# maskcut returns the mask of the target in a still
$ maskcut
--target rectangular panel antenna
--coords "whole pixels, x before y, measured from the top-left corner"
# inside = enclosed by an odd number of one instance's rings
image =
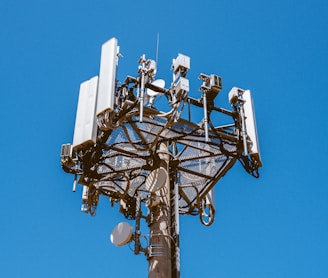
[[[116,38],[113,38],[108,41],[102,45],[100,65],[99,79],[98,88],[97,107],[96,112],[97,116],[107,110],[113,111],[114,107],[115,88],[116,78],[116,69],[118,62],[118,42]]]
[[[97,95],[98,77],[97,76],[80,84],[80,89],[76,117],[74,133],[73,142],[73,149],[77,150],[87,144],[93,144],[96,142],[97,130],[97,126],[95,114],[96,103]]]
[[[252,145],[249,151],[250,155],[256,160],[258,161],[260,168],[262,164],[261,161],[259,144],[257,131],[255,113],[253,102],[250,90],[245,90],[243,93],[243,100],[245,101],[244,106],[244,110],[246,121],[245,119],[247,135],[249,136],[252,142]]]

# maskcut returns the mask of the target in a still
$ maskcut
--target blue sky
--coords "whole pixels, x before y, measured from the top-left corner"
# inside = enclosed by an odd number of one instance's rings
[[[144,256],[134,256],[127,246],[119,248],[109,243],[109,235],[114,226],[123,219],[116,208],[112,209],[106,199],[101,199],[96,216],[92,218],[80,212],[81,192],[71,193],[73,177],[60,170],[60,144],[72,142],[79,84],[98,73],[101,44],[113,37],[117,37],[124,57],[120,61],[119,76],[136,75],[138,58],[144,53],[150,58],[155,58],[157,33],[160,33],[158,76],[169,82],[171,77],[171,61],[179,52],[191,56],[190,84],[192,97],[199,95],[199,73],[215,73],[223,78],[223,89],[218,98],[218,106],[228,107],[227,93],[234,86],[253,90],[263,165],[260,179],[251,178],[238,163],[216,186],[216,218],[212,227],[202,227],[197,217],[181,216],[181,277],[269,277],[328,277],[328,173],[326,163],[328,126],[326,110],[328,41],[327,20],[328,4],[325,0],[230,1],[226,0],[176,1],[143,0],[137,1],[71,0],[45,1],[2,0],[0,4],[0,74],[1,88],[0,116],[1,130],[0,141],[2,148],[0,197],[1,224],[0,233],[0,277],[147,277],[147,262]]]

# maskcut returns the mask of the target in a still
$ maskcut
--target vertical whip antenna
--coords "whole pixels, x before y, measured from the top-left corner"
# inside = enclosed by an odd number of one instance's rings
[[[160,36],[158,31],[157,37],[156,48],[156,68],[158,68],[158,59],[159,45],[159,40]]]

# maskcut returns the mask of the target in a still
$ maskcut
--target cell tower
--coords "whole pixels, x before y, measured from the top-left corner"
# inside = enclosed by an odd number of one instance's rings
[[[64,171],[74,175],[73,192],[78,184],[82,186],[82,211],[91,215],[95,214],[100,195],[106,196],[112,204],[117,203],[120,211],[127,220],[135,222],[134,228],[127,222],[121,222],[112,230],[111,241],[117,246],[131,244],[135,254],[144,253],[149,263],[149,277],[180,278],[179,214],[199,216],[201,223],[207,226],[213,223],[215,214],[214,187],[238,159],[246,171],[255,177],[259,176],[258,169],[262,166],[258,142],[253,103],[250,91],[234,87],[227,95],[233,110],[216,107],[214,101],[223,87],[221,77],[214,74],[200,74],[200,95],[199,99],[188,96],[189,82],[187,75],[190,65],[190,57],[178,53],[172,64],[173,80],[166,89],[164,79],[155,79],[156,71],[156,62],[141,55],[136,76],[127,76],[123,82],[117,80],[116,73],[120,53],[117,39],[113,38],[102,45],[99,75],[81,83],[74,132],[73,143],[61,145],[61,163]],[[198,123],[191,122],[191,112],[202,110],[203,119]],[[223,114],[229,122],[216,127],[212,121],[213,115],[216,119]],[[166,112],[156,109],[156,101],[160,98],[165,100],[161,107],[166,106]],[[141,232],[141,221],[145,221],[150,229],[146,234]]]

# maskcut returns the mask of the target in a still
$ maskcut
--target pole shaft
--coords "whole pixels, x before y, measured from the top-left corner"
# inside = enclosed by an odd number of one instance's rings
[[[171,233],[172,239],[174,244],[171,249],[171,254],[172,260],[171,258],[172,270],[172,278],[180,278],[180,249],[179,226],[179,211],[178,196],[179,198],[178,191],[178,185],[176,182],[176,174],[174,170],[174,167],[170,167],[171,193]]]
[[[172,276],[171,249],[174,245],[171,234],[171,217],[170,194],[170,179],[168,178],[163,188],[153,193],[152,197],[156,199],[149,208],[150,212],[150,221],[149,225],[150,231],[150,244],[148,258],[149,261],[148,278],[171,278]],[[163,166],[169,172],[169,158],[168,149],[165,144],[161,144],[159,148],[161,163],[162,168]]]

